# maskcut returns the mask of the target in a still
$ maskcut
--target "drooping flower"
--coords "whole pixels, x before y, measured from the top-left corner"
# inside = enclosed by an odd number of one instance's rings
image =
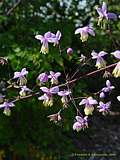
[[[103,55],[104,57],[107,53],[103,51],[102,51],[98,53],[97,53],[94,51],[92,51],[91,56],[92,54],[92,59],[97,59],[96,64],[96,66],[98,69],[103,68],[106,66],[106,62],[103,58]]]
[[[45,93],[45,94],[39,97],[38,96],[38,100],[43,100],[43,101],[44,106],[48,107],[46,106],[52,106],[53,104],[53,99],[52,95],[49,95]]]
[[[90,26],[84,26],[86,27],[79,28],[75,30],[75,34],[79,34],[82,36],[80,38],[82,41],[83,42],[87,41],[88,37],[88,33],[89,34],[93,36],[95,36],[95,33],[92,27]]]
[[[81,129],[85,130],[83,129],[88,128],[88,122],[87,118],[89,117],[86,116],[83,118],[79,116],[76,116],[76,121],[73,125],[73,130],[76,130],[77,132],[81,130]]]
[[[11,112],[10,108],[15,106],[14,103],[10,102],[5,102],[2,104],[0,104],[0,108],[4,108],[4,109],[3,113],[8,116],[12,115],[11,114]]]
[[[99,106],[97,107],[99,112],[102,112],[103,115],[105,115],[110,111],[110,107],[111,103],[110,101],[106,103],[103,103],[101,100],[99,103]]]
[[[46,73],[42,73],[38,75],[40,76],[37,77],[37,79],[39,82],[38,81],[39,85],[43,85],[44,83],[48,81],[48,75]]]
[[[119,61],[114,69],[112,73],[114,76],[116,78],[120,77],[120,61]]]
[[[26,68],[24,68],[20,71],[22,72],[15,72],[14,75],[13,79],[18,79],[18,81],[16,82],[18,82],[20,86],[26,85],[27,81],[28,80],[24,77],[28,74],[28,70],[27,72]]]
[[[111,13],[107,11],[107,6],[105,2],[104,1],[101,8],[98,8],[96,9],[99,15],[98,20],[98,25],[102,25],[101,24],[105,18],[106,21],[107,20],[117,20],[117,15],[115,13]]]
[[[56,39],[56,35],[50,32],[47,32],[43,35],[45,36],[40,35],[36,35],[35,38],[41,41],[42,45],[40,52],[44,54],[47,54],[49,52],[49,48],[48,43],[49,41],[50,43],[53,38],[55,40]],[[52,41],[52,43],[53,43],[53,42]]]
[[[26,86],[22,86],[21,89],[20,93],[19,91],[20,96],[26,96],[27,91],[28,92],[32,92],[33,91]]]
[[[50,89],[46,87],[42,87],[40,88],[44,93],[45,94],[40,97],[38,97],[38,100],[43,100],[43,104],[46,106],[52,106],[53,104],[53,94],[57,94],[59,92],[59,88],[60,87],[56,86],[51,88]]]
[[[116,79],[117,78],[120,77],[120,61],[119,61],[114,69],[112,73]],[[111,54],[115,56],[115,58],[120,59],[120,50],[117,50],[111,53]]]
[[[68,98],[67,97],[71,92],[72,91],[64,90],[59,92],[58,91],[58,95],[62,97],[61,100],[65,108],[66,107],[67,107],[68,102]]]
[[[91,97],[89,97],[85,99],[81,99],[83,100],[78,104],[81,105],[85,105],[85,107],[84,111],[85,115],[92,115],[92,114],[94,110],[94,106],[92,106],[98,104],[97,100],[96,100]]]
[[[103,78],[108,78],[112,76],[112,74],[108,71],[106,69],[103,75]]]
[[[120,50],[117,50],[111,53],[111,54],[115,56],[115,58],[120,59]]]
[[[28,73],[28,71],[26,71],[26,68],[24,68],[20,71],[22,72],[15,72],[14,74],[14,78],[13,76],[14,80],[16,78],[20,78],[26,76]]]
[[[70,55],[73,53],[73,49],[71,48],[67,48],[67,54]]]
[[[49,119],[50,117],[50,121],[52,121],[56,123],[57,123],[57,122],[62,120],[62,117],[60,116],[60,112],[53,114],[48,116]]]
[[[60,72],[56,72],[56,73],[52,71],[50,71],[50,75],[47,77],[51,79],[51,84],[58,84],[58,77],[62,74]]]

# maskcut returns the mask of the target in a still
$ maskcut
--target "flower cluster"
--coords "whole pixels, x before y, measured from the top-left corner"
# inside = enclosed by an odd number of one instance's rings
[[[93,99],[92,97],[88,97],[88,98],[82,100],[79,104],[80,105],[85,105],[84,112],[86,116],[92,115],[94,110],[94,105],[97,105],[98,104],[97,100]],[[103,103],[101,100],[99,103],[99,106],[97,106],[99,112],[102,112],[103,116],[104,115],[109,112],[110,107],[111,103],[112,102]]]
[[[27,86],[27,78],[28,72],[25,67],[20,71],[15,72],[13,77],[10,81],[10,84],[14,84],[7,88],[13,87],[19,90],[19,96],[17,96],[15,100],[8,100],[5,95],[0,94],[0,103],[0,108],[4,108],[4,109],[3,113],[8,116],[10,116],[11,112],[11,107],[13,107],[16,105],[14,103],[19,100],[29,97],[35,96],[37,95],[38,96],[38,100],[43,101],[44,106],[52,106],[54,103],[54,96],[58,96],[61,101],[63,107],[56,113],[49,115],[50,121],[54,121],[55,123],[62,120],[61,111],[68,108],[70,102],[75,107],[77,114],[76,118],[75,116],[75,121],[73,125],[73,130],[79,131],[83,129],[88,128],[88,117],[92,115],[95,111],[95,110],[103,114],[104,115],[108,114],[110,111],[111,101],[106,102],[104,98],[106,98],[106,94],[109,94],[115,87],[111,84],[110,80],[106,80],[106,86],[105,86],[98,92],[97,93],[99,94],[98,99],[93,95],[98,95],[96,94],[88,96],[84,97],[78,97],[82,100],[79,102],[79,106],[84,106],[84,112],[81,112],[82,108],[83,107],[78,108],[76,104],[75,99],[72,94],[72,90],[70,87],[70,83],[72,83],[76,81],[81,78],[76,79],[72,79],[74,76],[68,81],[69,77],[65,79],[65,84],[58,84],[60,83],[59,78],[61,75],[61,73],[57,71],[57,72],[52,71],[40,73],[36,79],[37,85],[36,85],[39,89],[39,91],[37,92]],[[40,41],[42,45],[41,48],[40,52],[46,55],[49,51],[49,43],[53,43],[53,46],[58,46],[61,55],[62,51],[60,45],[61,36],[62,36],[61,32],[58,30],[56,34],[55,34],[50,31],[47,32],[43,35],[36,35],[35,38]],[[108,12],[106,3],[104,1],[101,8],[97,8],[97,11],[99,15],[98,20],[98,25],[102,26],[108,22],[108,20],[116,20],[117,18],[117,14]],[[106,70],[106,64],[107,64],[104,58],[108,53],[104,51],[101,51],[98,53],[93,50],[91,54],[91,58],[90,59],[96,60],[96,62],[95,66],[97,67],[98,71],[102,70]],[[95,37],[95,33],[94,29],[91,25],[87,25],[87,26],[77,28],[75,31],[75,34],[80,34],[80,38],[82,42],[84,42],[88,40],[88,36],[90,35]],[[120,61],[118,61],[118,62],[112,73],[115,78],[120,77]],[[119,60],[120,60],[120,49],[115,51],[110,54],[112,55]],[[67,55],[72,55],[73,51],[74,50],[70,47],[65,48]],[[87,57],[82,54],[81,53],[80,62],[85,64]],[[63,69],[66,77],[67,77],[64,66]],[[120,101],[120,96],[117,96],[118,101]],[[86,76],[91,75],[93,74],[87,74],[88,75]],[[74,75],[76,75],[76,71]]]
[[[80,106],[83,105],[84,105],[84,110],[85,118],[84,118],[77,116],[76,115],[77,119],[76,117],[77,121],[73,124],[73,129],[77,131],[78,131],[87,127],[88,127],[88,122],[87,120],[89,115],[93,115],[93,112],[96,107],[96,111],[98,111],[104,115],[108,114],[110,111],[111,101],[110,101],[106,103],[102,102],[103,101],[98,102],[97,100],[92,97],[88,97],[83,99],[82,99],[79,104]],[[114,89],[116,88],[110,84],[112,83],[108,80],[106,82],[106,86],[101,89],[100,94],[100,98],[105,98],[105,94],[108,93],[109,93]],[[120,102],[120,96],[119,96],[117,98]]]
[[[61,74],[60,72],[56,72],[56,73],[52,71],[50,71],[49,76],[47,73],[43,73],[39,74],[39,75],[37,79],[39,82],[38,81],[39,85],[43,85],[47,82],[48,82],[49,79],[51,79],[51,83],[52,85],[55,84],[57,85],[58,83],[58,79]]]

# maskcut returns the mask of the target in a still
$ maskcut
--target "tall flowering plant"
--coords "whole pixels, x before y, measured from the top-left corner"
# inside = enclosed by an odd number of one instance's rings
[[[26,77],[30,75],[26,68],[22,68],[21,71],[15,71],[13,76],[8,82],[9,85],[8,88],[14,88],[18,95],[10,98],[0,92],[0,108],[6,116],[10,116],[11,114],[12,106],[14,110],[15,102],[35,96],[37,96],[39,101],[42,101],[44,106],[55,106],[59,99],[61,103],[60,110],[56,113],[47,116],[50,120],[56,123],[60,121],[64,121],[64,116],[63,118],[62,112],[70,107],[74,107],[76,116],[74,118],[73,126],[73,130],[78,131],[86,129],[89,127],[89,119],[97,112],[105,116],[106,115],[111,113],[110,109],[113,102],[110,100],[106,102],[106,95],[112,94],[113,88],[115,91],[115,86],[110,79],[109,75],[106,75],[108,79],[106,81],[103,88],[95,93],[83,93],[84,96],[74,97],[73,89],[71,84],[79,83],[80,80],[87,77],[94,76],[99,73],[103,72],[107,73],[106,71],[109,69],[113,69],[110,75],[116,78],[120,77],[120,49],[110,53],[109,55],[108,51],[94,51],[94,47],[90,54],[89,60],[84,54],[81,54],[80,60],[79,60],[83,67],[87,64],[87,60],[93,62],[95,59],[96,61],[95,67],[96,66],[98,70],[91,71],[90,73],[79,75],[79,69],[76,70],[73,75],[67,74],[65,68],[66,63],[62,63],[63,72],[59,72],[57,69],[53,71],[45,71],[39,74],[36,78],[36,83],[35,87],[31,88]],[[50,31],[47,32],[43,35],[36,35],[35,38],[40,41],[42,46],[40,52],[46,56],[49,52],[49,44],[53,44],[53,46],[57,48],[59,56],[63,56],[62,55],[65,50],[67,55],[71,57],[74,51],[70,46],[64,49],[62,49],[60,41],[63,34],[58,30],[55,34]],[[96,8],[99,15],[98,20],[98,24],[104,23],[104,20],[117,20],[117,15],[114,13],[108,12],[106,3],[104,1],[101,7]],[[89,35],[95,37],[95,29],[89,24],[86,26],[84,26],[75,30],[75,35],[80,33],[80,39],[83,43],[87,41]],[[107,61],[103,58],[111,56],[111,55],[117,59],[118,59],[118,62],[107,66]],[[120,101],[120,97],[119,94],[116,98],[116,100]],[[57,102],[53,100],[57,97]],[[33,89],[37,87],[38,91]],[[64,84],[62,82],[64,78]],[[93,63],[90,64],[93,65]]]

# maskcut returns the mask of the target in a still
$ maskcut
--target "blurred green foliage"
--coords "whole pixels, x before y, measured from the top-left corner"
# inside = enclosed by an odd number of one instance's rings
[[[76,58],[78,61],[81,53],[82,53],[89,57],[92,50],[100,51],[103,50],[110,52],[120,48],[120,21],[110,23],[111,33],[109,29],[105,30],[101,30],[97,25],[97,16],[95,7],[101,3],[101,1],[93,0],[89,1],[81,0],[80,1],[76,0],[69,1],[63,0],[50,0],[52,1],[44,0],[22,0],[16,8],[12,11],[10,15],[7,15],[8,11],[16,4],[17,0],[4,0],[0,2],[0,57],[7,57],[9,61],[9,65],[0,65],[0,70],[1,80],[6,81],[13,76],[14,71],[19,71],[25,67],[30,71],[28,78],[28,85],[32,87],[34,86],[38,74],[44,71],[62,71],[62,64],[64,60],[66,72],[70,75],[73,74],[76,69],[81,64],[76,64]],[[56,156],[63,155],[65,160],[65,155],[69,155],[80,150],[74,142],[77,138],[76,135],[72,130],[72,125],[74,120],[75,112],[73,108],[71,107],[63,114],[65,118],[62,124],[55,125],[46,118],[49,114],[55,113],[62,107],[61,102],[54,103],[54,106],[50,108],[46,108],[35,98],[34,98],[16,103],[16,107],[13,108],[11,117],[6,117],[0,110],[0,148],[4,147],[8,153],[13,155],[15,154],[24,159],[40,159],[41,156],[48,155]],[[66,49],[63,53],[61,58],[57,48],[50,45],[50,53],[47,55],[43,55],[39,53],[41,44],[33,37],[37,34],[43,34],[48,31],[56,32],[59,29],[62,33],[61,45],[63,49],[67,47],[72,47],[74,51],[72,59],[66,54]],[[87,92],[94,91],[101,87],[101,79],[99,75],[97,78],[78,82],[74,92],[75,96],[82,95],[83,89]],[[88,24],[93,23],[96,30],[96,38],[89,37],[88,41],[83,44],[79,39],[79,37],[74,35],[75,28],[79,26],[83,26]],[[120,14],[120,7],[119,0],[108,0],[109,10]],[[86,69],[82,68],[80,70],[81,74],[89,72],[92,69],[88,66]],[[96,86],[94,82],[96,80],[100,85]],[[60,82],[64,82],[63,78]],[[94,86],[90,86],[92,82]],[[12,93],[8,96],[13,96]]]

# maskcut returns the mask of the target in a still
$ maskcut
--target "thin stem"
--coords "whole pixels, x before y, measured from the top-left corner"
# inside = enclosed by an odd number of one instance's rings
[[[82,117],[82,115],[77,107],[74,99],[73,98],[72,94],[69,94],[69,97],[71,101],[77,112],[77,116],[78,114],[79,113]],[[68,80],[67,82],[67,77],[65,69],[64,62],[63,63],[63,70],[66,78],[66,82],[67,84],[66,85],[68,90],[70,90]],[[62,55],[62,51],[60,45],[59,46],[59,50],[61,57]]]
[[[83,78],[93,76],[107,69],[115,67],[117,63],[113,64],[110,65],[105,67],[105,68],[98,70],[96,70],[94,71],[81,76],[68,82],[68,80],[66,83],[59,85],[58,86],[58,87],[62,87],[67,85],[70,84],[74,83]],[[33,93],[29,95],[22,97],[16,98],[16,99],[12,101],[14,103],[21,100],[36,96],[40,94],[42,92],[35,92],[37,93]]]
[[[22,0],[18,0],[13,6],[13,7],[9,9],[5,15],[8,16],[14,11],[16,7],[20,4]]]
[[[109,65],[104,68],[97,70],[94,71],[81,76],[78,76],[78,78],[76,78],[64,84],[59,85],[59,87],[61,87],[67,85],[69,83],[70,84],[74,83],[79,80],[83,78],[90,77],[90,76],[94,76],[99,73],[107,69],[109,69],[114,67],[118,64],[116,63]]]
[[[78,72],[79,72],[79,68],[82,67],[88,63],[91,59],[90,57],[86,62],[86,63],[81,64],[83,65],[78,66],[78,67],[75,72],[70,79],[73,79]]]
[[[26,99],[31,97],[36,96],[40,94],[40,92],[37,92],[23,97],[19,97],[16,99],[12,101],[14,103],[21,100]]]

